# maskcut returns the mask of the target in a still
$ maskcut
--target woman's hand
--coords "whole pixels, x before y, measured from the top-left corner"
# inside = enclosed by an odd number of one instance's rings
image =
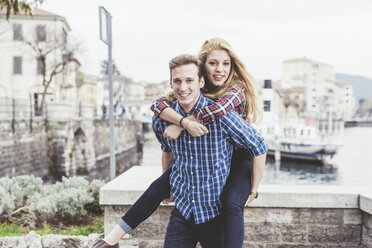
[[[248,199],[245,205],[246,208],[255,198],[254,196],[250,195],[249,195]]]
[[[170,140],[176,140],[184,129],[176,125],[172,124],[173,125],[169,125],[165,130],[163,134],[163,138],[164,137]]]
[[[195,137],[199,137],[203,135],[208,133],[208,129],[203,125],[195,121],[192,121],[187,119],[188,122],[184,124],[183,125],[188,132],[189,132],[191,136]]]
[[[162,202],[164,204],[168,204],[174,201],[173,196],[171,191],[170,193],[170,197],[166,199],[163,199]]]

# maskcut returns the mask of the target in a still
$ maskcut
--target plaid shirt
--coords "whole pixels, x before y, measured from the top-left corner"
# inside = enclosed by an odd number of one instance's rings
[[[164,130],[169,123],[153,116],[153,129],[161,145],[162,150],[166,152],[172,152],[174,158],[170,180],[170,184],[176,206],[182,215],[188,220],[192,213],[196,224],[205,223],[220,214],[220,195],[225,184],[230,168],[233,143],[251,151],[252,156],[257,156],[267,152],[267,146],[260,134],[246,122],[235,111],[231,111],[207,126],[209,133],[197,138],[192,137],[188,132],[183,131],[177,140],[171,141],[163,137]],[[212,103],[213,101],[201,95],[194,107],[190,112],[191,113],[197,108],[203,108]],[[184,116],[189,115],[176,101],[171,105],[174,110]]]
[[[245,119],[247,115],[245,107],[246,106],[245,89],[244,85],[240,82],[236,82],[235,86],[227,91],[225,95],[224,95],[216,101],[212,102],[210,105],[203,108],[198,108],[192,113],[199,122],[204,125],[208,124],[223,116],[228,112],[234,109]],[[158,118],[160,114],[165,108],[170,107],[170,105],[164,96],[163,96],[152,102],[151,109]]]

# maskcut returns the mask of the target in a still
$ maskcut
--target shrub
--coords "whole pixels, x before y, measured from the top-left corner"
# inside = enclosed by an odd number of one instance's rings
[[[47,222],[54,224],[67,223],[77,223],[86,222],[88,213],[94,213],[92,214],[102,213],[102,210],[98,203],[99,189],[105,182],[98,180],[94,180],[90,183],[86,179],[79,177],[75,177],[69,178],[63,177],[61,182],[58,182],[47,189],[43,191],[42,180],[33,176],[19,176],[11,179],[7,177],[0,179],[0,213],[3,219],[6,217],[8,221],[14,222],[23,225],[40,226]],[[16,214],[9,217],[12,212]]]

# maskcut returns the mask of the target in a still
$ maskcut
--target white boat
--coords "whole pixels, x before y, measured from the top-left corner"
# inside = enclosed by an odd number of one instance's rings
[[[258,127],[269,147],[268,156],[274,156],[276,160],[285,159],[300,160],[305,161],[318,162],[322,164],[329,162],[333,156],[341,146],[339,139],[343,130],[343,121],[334,121],[330,123],[328,119],[323,121],[310,118],[295,118],[291,119],[280,119],[270,122],[264,122]]]

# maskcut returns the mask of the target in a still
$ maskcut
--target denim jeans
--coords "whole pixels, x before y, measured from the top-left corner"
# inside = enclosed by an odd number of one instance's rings
[[[164,243],[164,248],[194,248],[199,241],[203,248],[224,248],[223,239],[224,228],[223,225],[223,220],[220,215],[205,223],[199,224],[195,224],[193,215],[187,220],[183,217],[181,213],[175,207],[171,214],[168,225]]]
[[[145,220],[157,209],[160,204],[162,200],[170,197],[170,192],[169,177],[171,172],[171,168],[165,172],[149,186],[149,187],[141,196],[132,206],[119,221],[118,225],[119,224],[123,230],[129,233],[137,227],[141,223]]]
[[[251,170],[252,165],[251,160],[252,158],[248,150],[239,149],[234,151],[231,163],[230,173],[227,179],[225,187],[221,196],[222,206],[222,214],[224,221],[225,228],[224,237],[225,248],[240,248],[243,246],[244,236],[244,206],[250,194],[251,188]]]
[[[247,150],[239,149],[234,151],[232,158],[231,165],[230,174],[227,179],[226,185],[221,196],[222,206],[222,216],[224,223],[224,238],[225,248],[241,248],[244,240],[244,206],[250,193],[251,185],[251,159],[250,152]],[[171,172],[171,169],[169,169],[156,180],[155,180],[143,194],[120,220],[118,224],[128,233],[134,229],[151,215],[158,207],[162,200],[169,197],[170,188],[169,183],[169,176]]]

